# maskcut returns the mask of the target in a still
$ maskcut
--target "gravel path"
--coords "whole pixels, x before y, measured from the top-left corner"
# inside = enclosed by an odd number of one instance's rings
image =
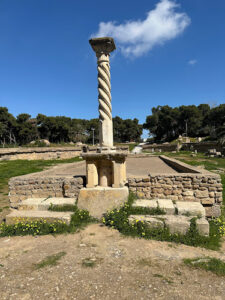
[[[225,259],[224,246],[221,252],[217,252],[208,250],[163,242],[149,241],[142,239],[125,238],[115,230],[103,227],[98,224],[94,224],[75,234],[54,236],[0,238],[0,300],[11,299],[22,300],[35,299],[76,299],[80,300],[95,299],[103,300],[108,299],[125,299],[129,300],[152,299],[210,299],[223,300],[225,293],[225,281],[223,277],[219,277],[209,272],[191,269],[182,263],[183,258],[190,258],[208,255]],[[66,253],[56,266],[48,266],[35,271],[34,265],[50,255],[56,254],[63,251]],[[82,262],[87,259],[93,261],[94,267],[83,266]]]

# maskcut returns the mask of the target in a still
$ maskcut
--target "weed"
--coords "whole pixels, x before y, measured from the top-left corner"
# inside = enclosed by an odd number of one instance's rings
[[[225,276],[225,262],[219,259],[210,257],[199,257],[201,258],[189,259],[185,259],[183,260],[185,264],[198,269],[203,269],[207,271],[210,271],[218,275],[219,276]]]
[[[191,215],[192,214],[188,211],[182,214],[184,216],[190,217]]]
[[[96,264],[96,259],[94,258],[86,258],[82,260],[82,266],[85,267],[94,267]]]
[[[156,274],[158,273],[154,274],[153,273],[153,277],[162,278],[163,280],[169,284],[172,284],[174,282],[160,274]]]
[[[0,212],[4,211],[2,210],[4,209],[0,208]]]
[[[4,267],[4,265],[2,264],[0,264],[0,267]]]
[[[46,257],[44,260],[37,264],[35,264],[35,269],[39,269],[49,266],[53,266],[57,265],[58,261],[64,256],[67,254],[64,252],[59,252],[59,253]]]
[[[163,278],[163,275],[159,274],[153,274],[153,277],[162,278]]]

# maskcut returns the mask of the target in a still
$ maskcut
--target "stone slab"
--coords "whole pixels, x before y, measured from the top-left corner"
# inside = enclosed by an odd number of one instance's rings
[[[101,187],[97,187],[95,188],[82,188],[79,195],[77,205],[79,209],[84,209],[89,211],[90,215],[96,218],[100,218],[104,215],[103,214],[112,209],[117,208],[124,204],[128,199],[128,193],[129,195],[128,188],[126,187],[119,188]]]
[[[74,212],[61,212],[45,211],[25,210],[12,210],[11,213],[6,216],[6,224],[14,224],[23,220],[30,222],[29,221],[45,220],[50,223],[61,220],[61,221],[66,222],[66,225],[70,223],[71,216]]]
[[[132,206],[134,207],[149,208],[157,208],[158,206],[158,204],[156,200],[151,200],[141,199],[137,199],[133,204]]]
[[[184,215],[186,214],[190,216],[199,216],[199,215],[203,217],[205,216],[205,210],[201,203],[197,202],[193,202],[177,201],[176,204],[177,210],[179,215]]]
[[[169,229],[171,234],[178,233],[183,234],[183,235],[187,233],[187,232],[190,227],[190,216],[189,218],[184,216],[174,215],[168,215],[165,217],[165,221],[166,227],[167,225]]]
[[[128,219],[129,221],[129,223],[135,223],[139,221],[143,221],[147,223],[149,223],[147,224],[151,226],[149,227],[156,228],[163,228],[164,226],[164,222],[158,218],[156,217],[145,215],[130,215]]]
[[[18,210],[38,210],[42,211],[44,210],[48,210],[51,204],[54,205],[60,206],[67,205],[75,205],[75,199],[73,198],[54,197],[53,197],[49,197],[51,198],[29,198],[25,200],[24,200],[18,204]]]
[[[165,214],[172,215],[175,213],[175,207],[172,201],[173,200],[167,199],[159,199],[157,200],[159,208],[165,211],[167,213]]]

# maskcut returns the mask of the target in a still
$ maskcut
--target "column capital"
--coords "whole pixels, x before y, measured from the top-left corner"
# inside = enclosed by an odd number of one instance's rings
[[[92,48],[96,53],[96,55],[103,54],[101,53],[108,54],[116,49],[115,43],[113,38],[111,37],[102,37],[100,38],[93,38],[89,40],[89,42]]]

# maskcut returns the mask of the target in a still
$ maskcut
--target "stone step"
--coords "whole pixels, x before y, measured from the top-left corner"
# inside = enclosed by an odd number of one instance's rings
[[[25,221],[30,221],[45,220],[49,223],[53,223],[55,221],[61,221],[66,222],[66,225],[70,223],[71,216],[74,212],[63,212],[45,211],[25,210],[19,210],[13,209],[6,217],[6,224],[14,224],[18,222]]]
[[[162,228],[165,226],[167,226],[172,234],[176,233],[185,234],[186,234],[188,230],[190,227],[190,221],[192,217],[183,216],[179,215],[130,215],[129,218],[129,223],[135,223],[138,221],[143,221],[147,223],[150,228],[154,228],[157,227]],[[208,222],[205,218],[201,218],[196,220],[197,229],[201,235],[208,236],[209,234],[209,224]]]
[[[173,215],[177,214],[180,215],[193,216],[204,217],[205,215],[205,210],[201,203],[197,202],[185,201],[179,201],[173,202],[172,200],[168,199],[150,199],[152,200],[144,199],[139,199],[134,202],[132,206],[134,207],[145,208],[150,208],[150,209],[159,207],[161,209],[165,211],[167,215]]]
[[[69,205],[74,205],[75,203],[75,198],[51,197],[49,198],[29,198],[25,200],[24,200],[18,204],[18,210],[30,210],[43,211],[48,210],[51,204],[54,205],[58,206]]]

